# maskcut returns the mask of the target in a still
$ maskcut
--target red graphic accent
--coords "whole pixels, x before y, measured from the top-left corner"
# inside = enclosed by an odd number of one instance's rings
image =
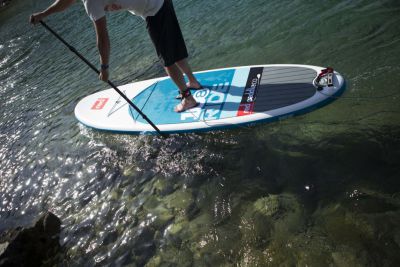
[[[109,99],[110,98],[98,98],[91,108],[93,110],[99,110],[103,109]]]
[[[246,103],[240,104],[237,114],[237,116],[243,116],[253,114],[254,104],[254,102],[250,102],[252,103]]]

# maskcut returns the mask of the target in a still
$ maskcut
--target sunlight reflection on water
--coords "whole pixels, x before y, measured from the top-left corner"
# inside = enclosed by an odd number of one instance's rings
[[[302,63],[316,65],[332,65],[345,75],[349,85],[344,98],[325,108],[306,115],[285,121],[253,128],[202,134],[171,135],[168,139],[152,136],[119,135],[95,131],[78,123],[74,117],[74,106],[83,96],[104,88],[94,75],[40,27],[32,28],[18,19],[32,12],[26,6],[7,19],[2,18],[1,36],[6,38],[0,45],[0,93],[2,98],[0,133],[0,230],[31,223],[39,212],[50,209],[64,221],[60,240],[66,249],[63,255],[65,265],[86,266],[130,263],[140,265],[160,262],[172,265],[203,266],[229,265],[254,266],[258,264],[329,266],[345,262],[351,266],[400,261],[398,257],[398,242],[399,196],[398,192],[399,162],[399,113],[398,96],[378,98],[398,92],[398,16],[393,15],[399,8],[389,2],[316,4],[295,2],[285,5],[278,1],[267,2],[253,1],[232,4],[222,1],[175,1],[176,8],[191,56],[191,62],[196,70],[230,66],[271,63]],[[121,83],[164,75],[145,31],[144,21],[121,14],[111,14],[109,19],[113,50],[112,62],[113,76]],[[80,5],[75,5],[71,12],[49,19],[49,23],[93,62],[97,62],[94,33]],[[60,23],[66,16],[80,23],[73,27]],[[220,16],[215,10],[229,12],[231,16]],[[128,34],[123,29],[133,29]]]

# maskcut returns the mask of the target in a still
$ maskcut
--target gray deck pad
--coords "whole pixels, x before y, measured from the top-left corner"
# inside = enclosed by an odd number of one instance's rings
[[[317,72],[309,68],[299,67],[264,67],[254,107],[254,112],[263,112],[291,105],[302,101],[313,96],[315,93],[316,89],[313,85],[313,80],[317,77]]]

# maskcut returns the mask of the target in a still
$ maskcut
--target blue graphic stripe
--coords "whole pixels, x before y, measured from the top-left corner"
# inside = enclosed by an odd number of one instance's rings
[[[237,69],[233,77],[229,92],[227,95],[224,106],[223,105],[222,112],[220,118],[225,118],[236,117],[237,113],[242,97],[243,93],[249,73],[250,67],[245,68]]]
[[[131,100],[142,112],[143,110],[143,109],[152,93],[152,92],[157,85],[157,81],[156,83],[152,84],[145,89],[135,97],[132,99]],[[138,119],[140,114],[133,108],[130,105],[129,107],[129,112],[132,119],[136,121]],[[143,122],[143,123],[147,123],[144,119]]]

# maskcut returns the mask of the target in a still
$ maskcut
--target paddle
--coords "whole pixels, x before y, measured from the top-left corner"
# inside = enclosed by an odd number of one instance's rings
[[[70,45],[61,37],[44,22],[40,21],[41,25],[43,26],[50,32],[65,45],[83,61],[93,70],[99,75],[100,71],[84,57],[73,47]],[[124,98],[127,103],[139,113],[143,118],[145,120],[154,128],[157,133],[164,137],[166,137],[166,135],[161,132],[157,127],[140,109],[129,99],[109,80],[106,82],[115,90],[116,90],[119,95]]]

